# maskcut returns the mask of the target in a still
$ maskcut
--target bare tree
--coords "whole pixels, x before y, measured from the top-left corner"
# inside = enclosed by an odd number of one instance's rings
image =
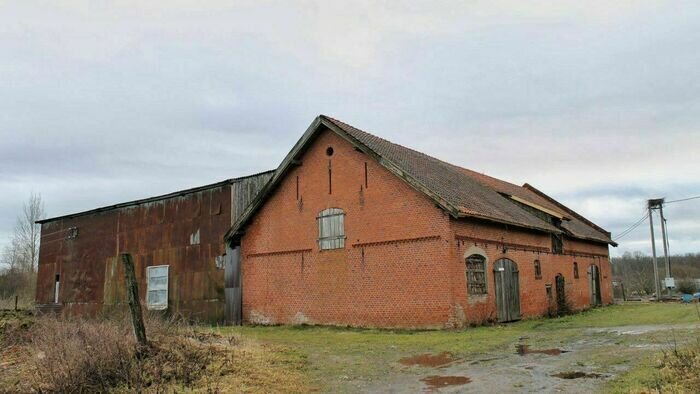
[[[24,271],[32,273],[36,271],[38,265],[40,236],[40,232],[41,226],[35,222],[45,217],[44,205],[42,201],[41,195],[32,193],[27,201],[23,206],[22,213],[18,216],[13,238],[12,243],[19,253],[20,263]]]
[[[40,238],[40,225],[34,223],[45,216],[44,206],[40,195],[32,193],[27,201],[23,206],[22,212],[18,215],[13,235],[9,244],[5,246],[0,257],[0,298],[4,298],[17,295],[24,300],[31,302],[34,298],[36,283],[36,273],[38,265]]]

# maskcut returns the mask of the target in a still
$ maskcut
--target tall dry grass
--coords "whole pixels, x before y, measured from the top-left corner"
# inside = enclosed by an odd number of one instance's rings
[[[89,320],[68,319],[48,316],[34,316],[28,313],[7,312],[4,318],[0,313],[0,392],[65,392],[69,393],[100,392],[124,393],[141,392],[153,393],[180,392],[213,393],[226,392],[271,393],[307,392],[315,390],[314,383],[306,373],[307,357],[291,348],[261,343],[251,338],[242,339],[237,336],[216,334],[211,329],[190,325],[181,319],[146,315],[146,328],[150,346],[137,350],[128,316]]]
[[[662,352],[659,358],[659,375],[657,380],[655,389],[659,392],[666,393],[696,393],[700,392],[700,336],[692,343],[680,346],[675,343],[675,335],[674,338],[673,348]],[[695,311],[700,321],[700,305],[695,304]]]
[[[146,321],[149,344],[148,348],[138,350],[132,332],[131,324],[128,318],[116,318],[99,320],[66,319],[44,316],[36,319],[30,328],[5,334],[3,340],[3,347],[21,346],[26,355],[21,369],[27,379],[17,385],[16,390],[27,391],[72,393],[117,391],[132,392],[146,391],[161,392],[167,387],[192,388],[207,372],[207,367],[217,354],[217,349],[209,344],[197,339],[198,335],[193,328],[181,320],[147,316]]]

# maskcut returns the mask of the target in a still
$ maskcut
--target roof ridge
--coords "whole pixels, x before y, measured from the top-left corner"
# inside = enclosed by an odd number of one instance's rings
[[[453,164],[444,161],[435,157],[419,151],[415,149],[402,145],[386,139],[375,134],[358,128],[335,118],[322,114],[320,116],[325,118],[336,123],[339,123],[343,125],[365,134],[372,137],[393,145],[403,148],[438,161],[442,162],[446,164],[453,165]]]
[[[453,167],[460,169],[467,169],[462,167],[448,162],[438,158],[417,150],[394,142],[378,136],[370,132],[363,130],[332,117],[325,115],[321,114],[320,116],[325,118],[331,121],[353,129],[360,132],[379,140],[412,152],[420,155],[437,162]]]
[[[249,220],[264,202],[267,196],[279,184],[298,154],[304,151],[305,147],[312,143],[318,133],[324,130],[331,130],[377,161],[383,167],[404,181],[417,191],[424,194],[456,219],[470,217],[552,233],[568,231],[576,237],[587,237],[608,243],[609,236],[582,221],[577,221],[580,225],[572,225],[562,229],[522,208],[508,199],[507,195],[511,194],[537,196],[524,187],[450,163],[430,155],[388,140],[327,115],[319,114],[282,162],[272,180],[227,233],[225,238],[230,239],[237,234],[242,234]],[[554,204],[552,210],[559,211],[559,207]],[[545,199],[537,199],[543,203],[548,203]]]

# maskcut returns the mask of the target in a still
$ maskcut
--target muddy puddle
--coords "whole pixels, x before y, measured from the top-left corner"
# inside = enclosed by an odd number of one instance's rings
[[[563,353],[567,353],[568,351],[556,348],[548,349],[532,349],[527,345],[521,344],[516,345],[516,353],[522,356],[529,354],[543,354],[555,356],[559,355]]]
[[[405,357],[399,360],[399,364],[400,363],[407,366],[413,366],[415,365],[429,367],[441,367],[446,366],[451,363],[460,359],[454,357],[453,355],[447,352],[436,354],[422,354],[414,356],[409,357]]]
[[[470,378],[463,376],[439,376],[435,375],[433,376],[428,376],[420,380],[426,384],[428,390],[435,391],[441,388],[452,386],[464,385],[471,382]]]
[[[587,373],[579,371],[571,371],[569,372],[562,372],[555,374],[551,375],[551,376],[563,379],[569,379],[590,378],[600,378],[605,376],[597,373]]]

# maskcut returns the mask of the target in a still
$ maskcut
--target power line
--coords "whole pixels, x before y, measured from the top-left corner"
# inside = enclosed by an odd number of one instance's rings
[[[627,229],[621,232],[615,239],[616,241],[624,237],[629,234],[640,225],[645,222],[648,218],[647,213],[645,212],[642,217]]]
[[[700,196],[692,196],[694,197],[690,197],[676,200],[667,201],[663,202],[666,204],[680,202],[697,199],[700,199]]]

